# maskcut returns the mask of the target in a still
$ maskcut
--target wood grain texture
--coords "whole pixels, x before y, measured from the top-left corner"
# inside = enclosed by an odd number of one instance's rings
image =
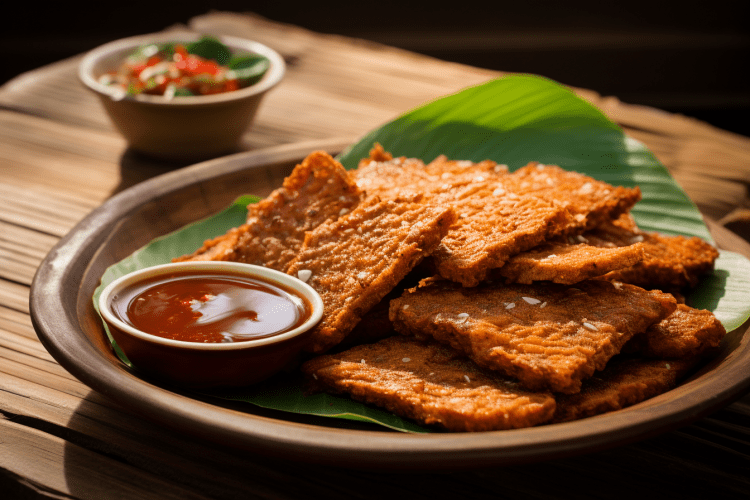
[[[555,459],[533,464],[445,473],[429,472],[406,474],[336,468],[269,458],[214,445],[149,422],[80,382],[54,360],[37,338],[29,316],[29,285],[44,256],[74,225],[111,196],[141,182],[186,165],[159,163],[130,151],[108,121],[97,100],[76,81],[76,57],[21,75],[0,88],[0,489],[13,498],[290,498],[325,496],[332,498],[380,498],[405,493],[415,498],[469,497],[560,498],[561,488],[579,498],[631,498],[646,491],[669,498],[740,497],[750,489],[750,395],[690,425],[633,444],[566,459]],[[244,151],[322,139],[353,140],[373,128],[426,101],[496,77],[502,73],[445,62],[369,42],[319,34],[254,16],[217,12],[191,19],[190,29],[255,38],[281,52],[289,66],[287,77],[264,101],[255,124],[245,135],[240,149]],[[750,246],[725,228],[749,236],[750,139],[715,128],[691,118],[627,104],[591,90],[574,89],[654,152],[709,220],[716,242],[750,256]],[[280,179],[271,177],[257,181],[258,191],[271,189]]]

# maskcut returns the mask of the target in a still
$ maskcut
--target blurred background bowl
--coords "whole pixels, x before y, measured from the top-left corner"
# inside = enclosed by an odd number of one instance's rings
[[[265,56],[270,62],[269,68],[261,80],[251,86],[220,94],[176,97],[171,99],[162,96],[141,94],[123,96],[119,89],[98,82],[100,76],[119,67],[130,53],[139,47],[150,43],[191,42],[199,39],[202,34],[186,32],[168,32],[143,35],[116,40],[93,49],[85,55],[79,66],[79,77],[83,84],[98,95],[107,113],[116,127],[123,135],[132,149],[158,158],[179,161],[198,161],[222,155],[235,149],[243,133],[250,127],[264,95],[282,80],[286,67],[283,58],[271,48],[258,42],[227,36],[217,36],[234,54],[248,52]]]

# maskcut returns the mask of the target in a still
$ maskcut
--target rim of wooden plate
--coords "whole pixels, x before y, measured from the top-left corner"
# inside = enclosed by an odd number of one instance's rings
[[[515,430],[474,433],[433,433],[421,435],[393,432],[367,425],[263,410],[253,405],[217,404],[215,399],[200,399],[142,379],[129,370],[114,354],[90,299],[104,270],[159,235],[224,209],[239,193],[237,177],[245,179],[242,191],[270,190],[311,151],[324,150],[336,155],[350,143],[348,138],[281,146],[223,157],[164,174],[120,192],[84,218],[50,252],[39,267],[32,283],[30,301],[32,322],[44,346],[61,365],[88,386],[157,424],[221,445],[292,460],[356,468],[388,470],[457,470],[473,467],[517,464],[580,454],[634,442],[683,426],[733,401],[750,388],[750,337],[747,323],[728,335],[718,356],[694,376],[670,392],[625,409],[577,421]],[[712,226],[726,250],[735,250],[745,242],[721,227]],[[146,216],[157,223],[151,232],[138,230],[137,219]],[[156,217],[179,205],[179,213],[169,212],[170,217]]]

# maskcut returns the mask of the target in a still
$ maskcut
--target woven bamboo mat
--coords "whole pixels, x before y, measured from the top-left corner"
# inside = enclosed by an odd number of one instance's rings
[[[413,499],[472,494],[495,499],[500,490],[517,497],[556,498],[561,484],[578,490],[583,498],[597,498],[612,491],[612,478],[629,478],[617,487],[633,494],[645,490],[664,495],[742,495],[750,486],[741,463],[747,464],[748,397],[692,425],[641,443],[582,457],[534,465],[451,474],[382,475],[371,471],[350,472],[313,465],[306,466],[234,453],[187,439],[179,433],[145,422],[89,388],[59,366],[38,341],[29,317],[29,288],[36,269],[56,242],[87,214],[119,190],[184,165],[158,163],[131,152],[109,122],[97,100],[77,82],[77,57],[24,74],[0,87],[0,489],[11,498],[299,498],[314,493],[333,498],[383,497],[395,491],[409,491]],[[192,19],[186,29],[253,38],[278,50],[289,64],[286,79],[266,97],[253,127],[243,136],[242,151],[322,139],[356,140],[360,135],[427,101],[502,75],[497,72],[442,61],[373,43],[320,34],[254,16],[216,12]],[[590,90],[574,89],[651,149],[707,217],[719,245],[724,237],[736,248],[743,242],[720,227],[726,226],[750,239],[750,139],[726,132],[693,119],[619,101]],[[742,251],[750,257],[750,243]]]

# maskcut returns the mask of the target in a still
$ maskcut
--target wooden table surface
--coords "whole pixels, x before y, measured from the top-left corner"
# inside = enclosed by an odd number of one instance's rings
[[[114,194],[136,183],[186,165],[160,162],[132,153],[111,125],[97,101],[76,82],[77,57],[18,76],[0,89],[0,492],[9,492],[11,498],[295,498],[325,495],[329,498],[357,498],[407,494],[414,498],[472,497],[553,498],[568,495],[580,498],[627,497],[648,492],[665,496],[733,498],[750,492],[750,395],[683,428],[628,445],[580,456],[524,465],[440,473],[392,473],[334,468],[258,456],[190,439],[137,417],[75,379],[50,356],[38,340],[29,318],[29,289],[37,267],[53,245],[91,211]],[[497,72],[446,62],[363,41],[318,34],[248,14],[211,13],[192,19],[189,27],[198,31],[249,37],[271,46],[284,56],[289,66],[285,80],[265,98],[254,126],[245,135],[240,150],[272,149],[315,140],[352,141],[371,129],[424,102],[498,76]],[[750,207],[747,188],[750,181],[750,139],[715,128],[691,118],[624,103],[591,90],[575,89],[654,152],[702,211],[719,245],[729,245],[750,257]]]

